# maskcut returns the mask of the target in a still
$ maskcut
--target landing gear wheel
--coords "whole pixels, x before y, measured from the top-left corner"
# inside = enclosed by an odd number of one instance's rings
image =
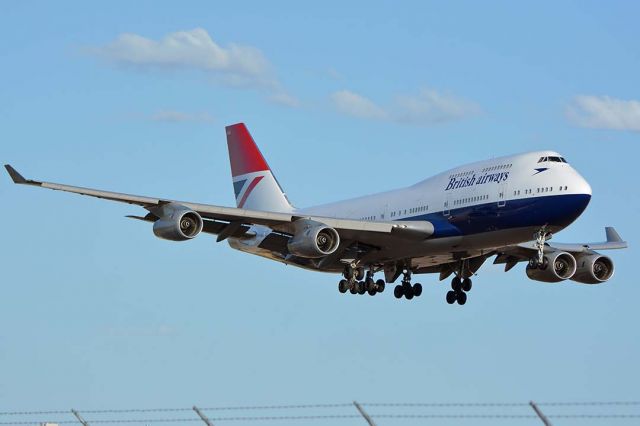
[[[356,280],[360,281],[364,279],[365,275],[365,271],[364,268],[359,267],[361,268],[356,268],[355,272],[355,276]]]
[[[339,281],[339,285],[338,286],[339,292],[344,294],[345,293],[349,290],[349,283],[347,280],[343,279]]]
[[[542,270],[546,270],[549,265],[549,262],[547,257],[545,257],[542,262],[543,263],[539,264],[539,268]]]
[[[363,281],[358,281],[357,292],[361,295],[365,294],[366,291],[365,284]]]
[[[384,292],[385,286],[385,281],[381,279],[380,279],[376,281],[376,291],[380,293]]]
[[[375,288],[372,287],[367,290],[367,291],[370,296],[372,296],[376,295],[377,292],[376,292]]]
[[[452,290],[450,291],[448,291],[446,295],[446,300],[448,304],[452,304],[456,302],[456,293]]]
[[[365,289],[368,291],[373,290],[375,293],[376,288],[375,287],[375,281],[371,278],[367,278],[365,281]]]
[[[401,285],[396,285],[394,289],[394,296],[398,299],[402,298],[403,294],[403,289]]]
[[[354,272],[354,270],[350,267],[346,266],[344,270],[343,275],[346,280],[349,281],[353,278]]]
[[[414,296],[419,297],[422,293],[422,285],[419,283],[417,283],[413,285],[412,292]]]
[[[357,288],[357,283],[356,281],[352,281],[350,282],[349,283],[349,290],[351,294],[357,294],[358,289]]]
[[[466,292],[470,291],[472,287],[472,281],[470,278],[466,278],[462,280],[461,288]]]
[[[410,287],[409,286],[409,291],[407,291],[404,289],[403,288],[405,298],[408,300],[409,300],[413,299],[414,295],[413,289]]]
[[[460,290],[461,288],[461,281],[459,277],[457,276],[453,278],[451,285],[452,290],[456,292]]]
[[[465,304],[467,300],[467,296],[466,293],[462,292],[458,292],[456,295],[456,299],[458,304],[460,305],[464,305]]]

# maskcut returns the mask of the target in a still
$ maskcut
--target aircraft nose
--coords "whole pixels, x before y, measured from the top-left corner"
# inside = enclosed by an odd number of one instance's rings
[[[580,174],[576,173],[575,191],[578,193],[587,195],[591,196],[592,194],[592,189],[590,185],[585,178],[583,178]]]

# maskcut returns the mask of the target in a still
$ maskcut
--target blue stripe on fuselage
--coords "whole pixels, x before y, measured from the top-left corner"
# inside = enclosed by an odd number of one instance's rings
[[[403,218],[399,220],[425,220],[434,224],[434,238],[468,235],[486,232],[516,228],[547,225],[563,228],[567,226],[580,216],[590,201],[591,195],[585,194],[568,194],[519,199],[507,200],[504,206],[499,207],[497,202],[480,204],[450,209],[450,216],[443,216],[443,211]]]

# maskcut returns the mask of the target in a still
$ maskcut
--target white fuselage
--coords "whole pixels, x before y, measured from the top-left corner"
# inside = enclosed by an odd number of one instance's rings
[[[408,187],[337,202],[297,210],[295,214],[380,221],[427,220],[435,225],[435,234],[420,244],[409,244],[392,248],[388,258],[419,258],[423,255],[422,266],[439,263],[456,256],[471,257],[494,248],[530,240],[533,232],[543,226],[556,233],[574,221],[586,207],[591,197],[591,188],[585,179],[557,153],[552,151],[538,151],[467,164],[441,173]],[[285,260],[257,247],[270,230],[255,227],[256,237],[251,239],[230,239],[232,247],[278,260]]]

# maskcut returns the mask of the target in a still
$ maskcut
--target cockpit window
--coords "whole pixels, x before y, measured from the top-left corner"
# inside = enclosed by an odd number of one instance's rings
[[[554,162],[567,163],[567,162],[563,157],[553,156],[550,156],[546,157],[541,157],[538,162],[538,163],[549,162]]]

